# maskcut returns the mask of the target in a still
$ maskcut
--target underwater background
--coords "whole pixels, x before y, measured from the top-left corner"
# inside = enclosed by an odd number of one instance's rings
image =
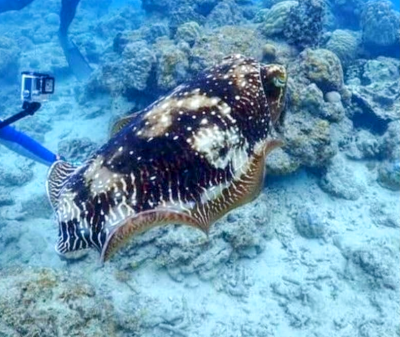
[[[111,125],[130,111],[142,109],[206,68],[219,62],[226,56],[239,53],[265,63],[285,64],[289,77],[283,137],[286,144],[267,157],[267,181],[261,195],[253,202],[231,212],[212,227],[209,238],[190,228],[171,225],[153,229],[133,239],[108,262],[101,266],[96,250],[77,260],[61,260],[54,250],[59,229],[46,195],[45,185],[48,168],[13,152],[0,144],[0,336],[90,336],[257,337],[272,336],[327,337],[400,337],[400,26],[399,1],[329,0],[282,1],[278,0],[135,0],[81,0],[68,33],[94,71],[87,80],[78,80],[71,72],[57,37],[61,0],[36,0],[24,9],[0,13],[0,118],[4,119],[21,110],[20,89],[20,72],[27,70],[53,74],[56,79],[56,91],[35,115],[16,122],[14,126],[71,162],[79,163],[108,140]]]

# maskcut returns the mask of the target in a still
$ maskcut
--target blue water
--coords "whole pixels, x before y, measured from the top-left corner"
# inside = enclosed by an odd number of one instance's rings
[[[0,124],[0,336],[95,336],[284,337],[371,336],[399,337],[400,232],[400,5],[399,1],[303,0],[296,2],[272,0],[83,0],[62,9],[60,0],[34,1],[27,5],[0,0],[0,118],[7,126]]]

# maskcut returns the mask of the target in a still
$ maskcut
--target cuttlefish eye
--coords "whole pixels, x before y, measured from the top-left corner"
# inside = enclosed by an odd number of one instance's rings
[[[286,69],[283,65],[271,64],[266,65],[262,65],[260,70],[260,74],[264,92],[268,105],[268,109],[271,119],[272,123],[275,124],[279,120],[284,108],[285,102],[285,98],[287,83],[288,78]]]
[[[286,71],[281,73],[280,73],[273,77],[273,83],[276,87],[281,88],[285,87],[286,85],[287,80]]]

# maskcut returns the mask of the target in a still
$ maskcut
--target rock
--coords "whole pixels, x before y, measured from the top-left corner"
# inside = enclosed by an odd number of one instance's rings
[[[139,42],[134,42],[127,45],[123,52],[123,59],[122,65],[123,75],[125,79],[121,78],[126,86],[129,88],[130,87],[139,91],[143,91],[147,86],[147,82],[149,78],[155,59],[153,52],[148,48],[146,44]]]
[[[341,97],[339,93],[335,92],[329,92],[327,98],[333,101],[339,99],[339,101],[334,102],[324,101],[322,91],[313,83],[300,92],[300,108],[306,111],[319,118],[325,119],[330,121],[337,122],[341,120],[345,116],[345,111],[343,106],[340,100]],[[332,93],[336,93],[339,96],[335,98]]]
[[[395,161],[386,161],[380,164],[378,171],[378,183],[383,187],[393,191],[400,191],[400,159]]]
[[[295,221],[295,225],[297,230],[302,237],[309,239],[316,239],[324,237],[327,227],[326,223],[322,219],[320,215],[316,212],[310,209],[299,212],[297,216]]]
[[[326,173],[320,181],[320,187],[326,192],[336,197],[348,200],[357,200],[366,189],[364,181],[360,177],[356,175],[354,171],[344,160],[337,156],[338,157],[333,158],[330,165],[328,167]]]

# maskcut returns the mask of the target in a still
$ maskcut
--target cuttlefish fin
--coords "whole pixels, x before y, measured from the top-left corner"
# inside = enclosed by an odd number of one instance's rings
[[[247,170],[241,175],[239,179],[233,181],[230,186],[224,189],[218,197],[196,206],[192,212],[192,215],[196,218],[203,219],[208,226],[205,230],[208,232],[210,226],[229,212],[234,209],[253,201],[260,193],[262,189],[265,175],[265,160],[267,155],[276,148],[282,146],[283,142],[279,140],[269,140],[256,151],[250,160]]]
[[[58,201],[61,191],[69,177],[76,169],[75,166],[65,161],[59,160],[52,165],[49,171],[46,182],[46,189],[49,200],[54,210],[57,210],[58,205]]]
[[[169,224],[180,224],[190,226],[199,229],[208,235],[208,231],[209,225],[202,223],[187,213],[180,211],[168,209],[157,209],[142,212],[125,220],[119,225],[117,225],[110,230],[107,236],[107,238],[102,248],[100,261],[102,263],[109,259],[112,254],[132,237],[132,236],[137,235],[157,226]]]
[[[201,230],[208,236],[211,225],[231,210],[247,203],[255,199],[259,194],[262,188],[265,174],[265,159],[268,154],[277,147],[282,146],[283,142],[279,140],[270,140],[263,145],[258,152],[253,157],[247,171],[242,175],[238,181],[232,183],[228,188],[224,189],[218,197],[205,203],[200,203],[188,212],[171,209],[159,209],[145,211],[123,220],[120,225],[116,225],[110,229],[106,240],[102,248],[101,255],[101,263],[105,262],[113,253],[133,236],[146,231],[154,227],[166,224],[181,224],[190,226]]]
[[[112,137],[129,124],[134,118],[134,116],[133,115],[129,115],[118,120],[112,125],[110,132],[110,138]]]
[[[265,143],[263,150],[264,158],[265,161],[266,156],[275,149],[278,148],[282,147],[284,145],[284,141],[283,141],[279,139],[272,139]]]

